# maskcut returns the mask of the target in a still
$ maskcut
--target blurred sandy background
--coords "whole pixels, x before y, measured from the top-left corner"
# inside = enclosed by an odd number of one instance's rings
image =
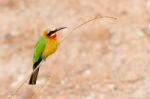
[[[150,0],[0,0],[0,99],[7,99],[10,95],[32,70],[32,57],[34,45],[38,38],[41,31],[48,27],[53,26],[59,27],[60,26],[66,26],[69,28],[59,33],[59,41],[76,25],[97,15],[102,15],[113,16],[119,19],[115,21],[110,19],[102,19],[94,21],[87,25],[86,25],[79,29],[60,45],[56,53],[50,57],[44,62],[41,65],[37,86],[29,86],[27,81],[25,84],[18,92],[13,99],[31,99],[32,95],[36,94],[36,99],[150,99],[150,26]],[[51,78],[40,93],[38,93],[38,88],[41,87],[49,76],[51,74]]]

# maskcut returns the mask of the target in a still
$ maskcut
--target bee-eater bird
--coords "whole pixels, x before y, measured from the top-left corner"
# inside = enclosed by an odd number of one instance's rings
[[[65,28],[67,27],[60,27],[62,28],[49,29],[45,30],[41,35],[38,41],[35,46],[34,51],[32,62],[33,62],[33,70],[36,69],[35,70],[32,74],[29,81],[29,84],[34,85],[36,84],[37,76],[38,76],[39,68],[35,68],[42,62],[41,61],[46,59],[47,57],[55,52],[57,48],[58,43],[57,40],[57,36],[56,32]]]

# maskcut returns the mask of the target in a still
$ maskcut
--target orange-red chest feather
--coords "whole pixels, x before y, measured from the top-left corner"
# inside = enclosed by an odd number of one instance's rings
[[[57,47],[57,36],[58,35],[54,34],[50,37],[47,36],[46,33],[43,33],[42,35],[46,42],[46,45],[44,50],[42,54],[42,58],[44,58],[44,59],[48,57],[50,55],[56,51]]]
[[[56,40],[57,36],[56,34],[53,34],[50,38],[54,40]]]

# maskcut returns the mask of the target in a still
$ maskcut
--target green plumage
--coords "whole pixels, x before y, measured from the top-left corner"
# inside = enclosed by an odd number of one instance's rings
[[[41,56],[41,55],[45,48],[46,44],[46,42],[44,38],[42,37],[41,36],[36,44],[34,49],[34,53],[32,61],[34,65],[37,61],[38,61]],[[35,68],[33,64],[33,68],[34,69]]]

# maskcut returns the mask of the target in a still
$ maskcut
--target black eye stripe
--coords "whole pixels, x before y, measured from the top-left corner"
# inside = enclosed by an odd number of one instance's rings
[[[46,35],[49,36],[56,32],[57,31],[51,31]]]

